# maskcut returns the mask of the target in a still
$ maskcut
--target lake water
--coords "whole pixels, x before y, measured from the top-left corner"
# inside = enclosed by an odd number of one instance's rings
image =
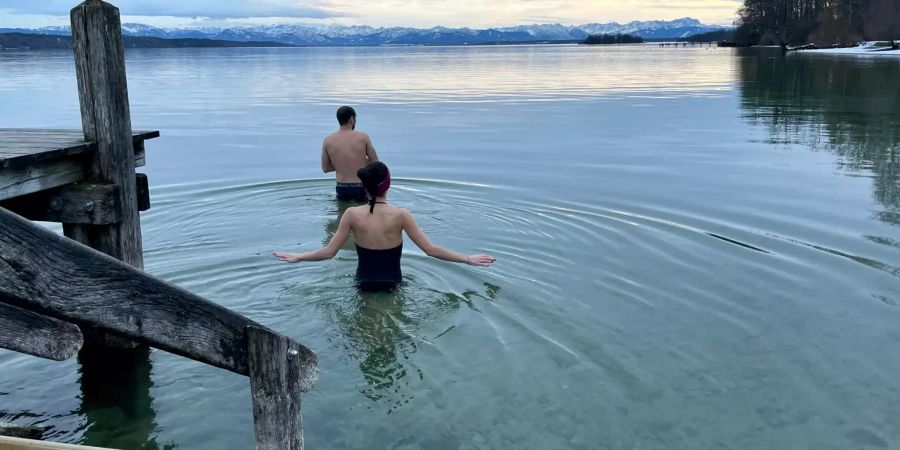
[[[142,215],[146,270],[295,338],[318,353],[321,371],[319,384],[302,398],[305,439],[310,449],[647,449],[900,448],[900,145],[900,59],[799,55],[702,47],[674,49],[650,45],[609,47],[555,46],[131,50],[126,56],[133,127],[160,130],[163,136],[146,144],[153,207]],[[53,440],[134,449],[248,449],[254,444],[248,379],[157,350],[148,363],[100,382],[82,379],[78,361],[52,362],[8,352],[0,353],[0,421],[50,426]],[[318,170],[322,137],[335,129],[334,110],[350,103],[395,177],[391,201],[410,209],[434,241],[455,250],[492,253],[498,262],[486,270],[429,259],[408,241],[402,258],[406,285],[395,294],[361,295],[352,287],[357,255],[347,249],[330,262],[289,265],[274,261],[272,250],[316,249],[334,232],[342,206],[333,201],[333,183]],[[0,127],[80,127],[76,83],[70,52],[0,52]]]

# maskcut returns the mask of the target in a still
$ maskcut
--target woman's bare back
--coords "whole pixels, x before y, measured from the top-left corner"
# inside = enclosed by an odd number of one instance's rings
[[[348,208],[344,214],[352,214],[351,229],[354,234],[356,244],[361,247],[374,250],[391,249],[401,245],[403,241],[404,209],[385,204],[376,204],[371,214],[369,205]]]

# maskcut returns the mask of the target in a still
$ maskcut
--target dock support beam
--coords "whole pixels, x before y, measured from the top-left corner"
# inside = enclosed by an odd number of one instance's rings
[[[123,261],[137,268],[143,268],[141,232],[136,190],[134,154],[119,11],[114,5],[98,0],[87,0],[71,10],[71,25],[84,140],[96,142],[98,147],[88,165],[88,177],[94,182],[101,182],[120,186],[122,211],[121,221],[115,224],[101,225],[65,224],[64,231],[67,236]]]
[[[63,223],[64,235],[125,262],[138,269],[143,269],[142,242],[136,187],[134,153],[119,10],[111,4],[98,0],[87,0],[71,10],[71,27],[84,140],[96,142],[97,150],[87,164],[87,176],[92,182],[105,183],[119,186],[121,217],[117,223],[102,225]],[[106,336],[88,328],[83,328],[86,346],[126,348],[137,345],[113,336]]]
[[[257,450],[303,450],[303,445],[300,403],[301,385],[305,377],[303,373],[304,366],[301,360],[305,354],[298,345],[286,337],[261,328],[251,326],[246,328],[247,346],[255,432]]]

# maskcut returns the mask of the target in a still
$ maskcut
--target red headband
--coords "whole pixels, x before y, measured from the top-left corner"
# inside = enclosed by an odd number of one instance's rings
[[[387,176],[382,182],[377,185],[375,195],[378,196],[383,196],[387,192],[390,187],[391,183],[391,177],[390,170],[385,165],[385,169],[387,170]]]

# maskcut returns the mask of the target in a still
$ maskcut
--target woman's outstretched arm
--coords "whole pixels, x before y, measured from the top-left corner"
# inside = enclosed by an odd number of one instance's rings
[[[417,224],[411,213],[405,210],[403,212],[403,227],[407,234],[419,248],[429,256],[448,261],[468,264],[476,266],[488,266],[497,260],[489,255],[481,254],[467,255],[449,250],[434,244],[430,240]]]
[[[319,261],[333,258],[348,238],[351,227],[352,215],[345,213],[342,217],[337,230],[328,244],[318,250],[301,253],[275,252],[274,256],[280,260],[291,263],[305,261]]]

